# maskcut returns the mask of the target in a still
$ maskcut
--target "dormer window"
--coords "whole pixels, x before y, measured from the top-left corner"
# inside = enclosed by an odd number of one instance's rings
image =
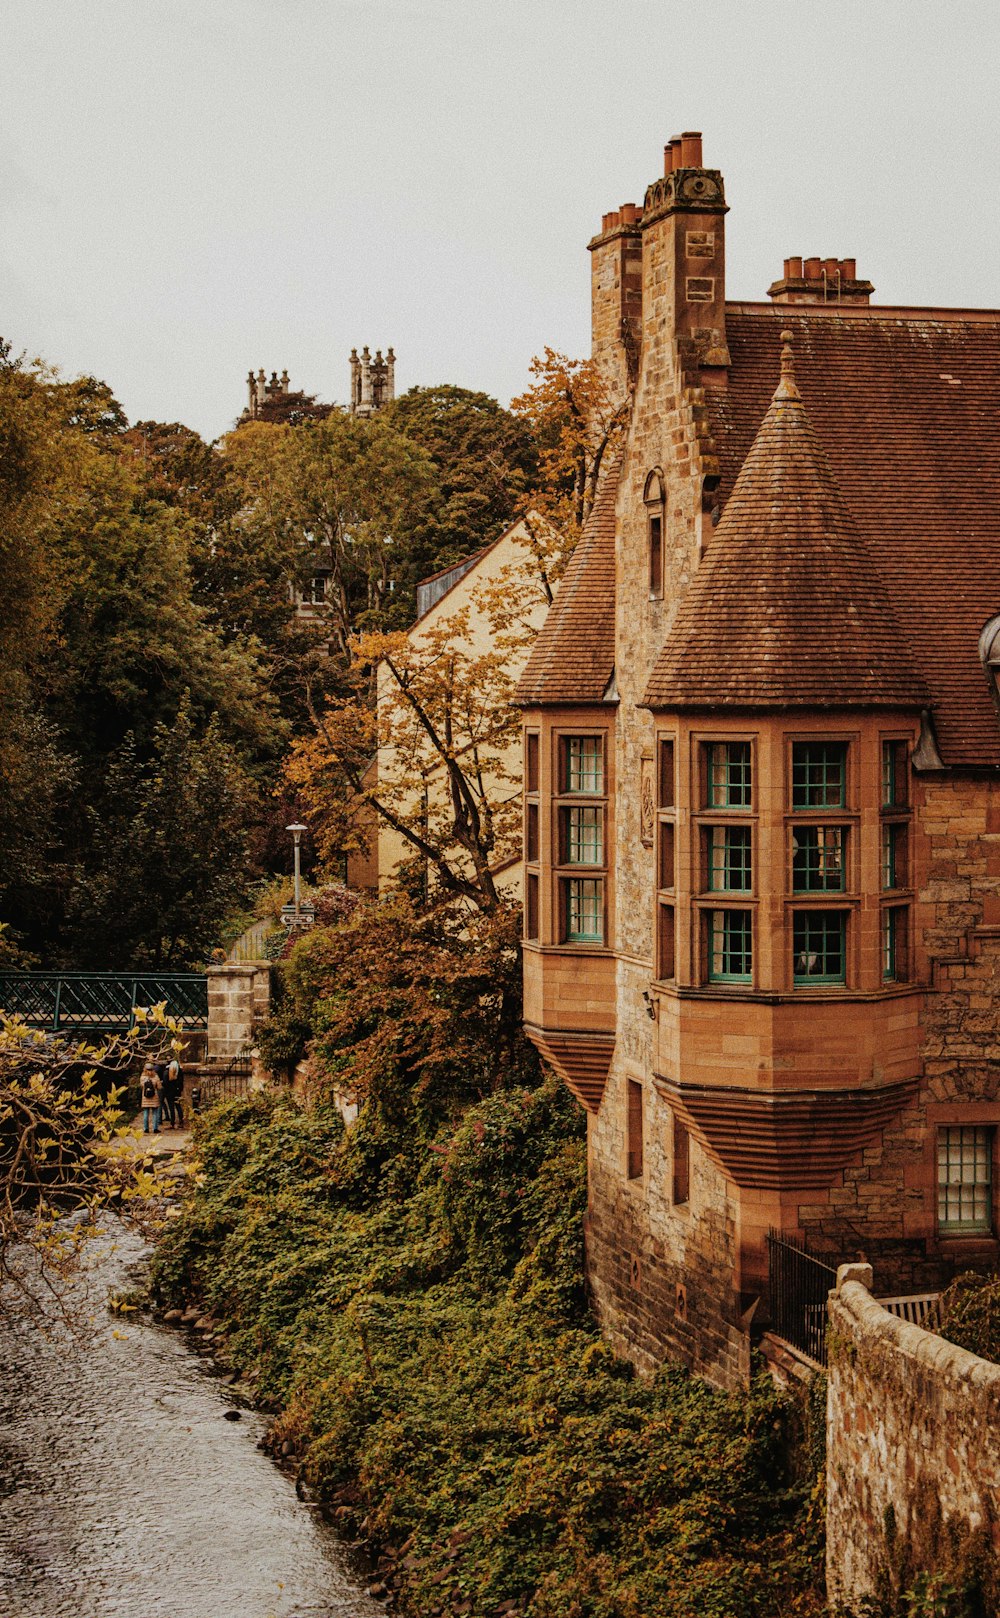
[[[656,469],[647,476],[643,497],[646,514],[649,591],[650,599],[663,599],[664,560],[663,556],[665,516],[665,489],[662,471]]]

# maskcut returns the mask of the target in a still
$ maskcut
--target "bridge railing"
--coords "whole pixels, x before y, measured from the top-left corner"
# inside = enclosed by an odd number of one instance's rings
[[[205,1029],[208,1024],[207,975],[198,973],[154,972],[131,974],[88,972],[0,972],[0,1011],[19,1016],[31,1026],[53,1032],[100,1033],[125,1032],[134,1025],[136,1008],[148,1008],[165,1001],[167,1014],[181,1020],[187,1029]]]

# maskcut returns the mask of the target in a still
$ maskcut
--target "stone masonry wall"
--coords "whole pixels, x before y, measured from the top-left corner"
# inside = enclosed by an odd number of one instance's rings
[[[864,1597],[893,1601],[922,1572],[939,1572],[959,1589],[970,1579],[979,1586],[980,1603],[968,1610],[997,1612],[1000,1567],[1000,1369],[926,1331],[893,1317],[871,1298],[872,1272],[867,1265],[841,1266],[830,1308],[831,1335],[828,1394],[827,1573],[829,1599],[856,1607]]]
[[[914,785],[915,928],[914,975],[928,985],[922,1013],[923,1081],[913,1103],[843,1173],[842,1181],[799,1208],[799,1223],[812,1250],[835,1259],[861,1254],[874,1265],[876,1290],[884,1295],[939,1289],[965,1268],[986,1269],[1000,1263],[1000,1245],[993,1236],[940,1239],[937,1230],[937,1129],[949,1125],[987,1125],[1000,1130],[1000,790],[987,779],[945,775],[916,778]],[[994,1164],[995,1183],[1000,1184],[1000,1164]]]
[[[252,1042],[254,1027],[267,1016],[270,1002],[270,966],[226,962],[208,968],[208,1059],[213,1060],[233,1058]]]
[[[614,943],[617,955],[617,1043],[599,1115],[589,1123],[588,1274],[599,1319],[616,1348],[643,1370],[651,1370],[670,1354],[718,1385],[739,1386],[748,1374],[748,1338],[739,1324],[734,1278],[737,1269],[735,1213],[724,1178],[692,1141],[690,1197],[679,1207],[672,1202],[672,1113],[653,1085],[653,1027],[643,997],[653,973],[654,853],[640,837],[640,790],[643,768],[652,759],[653,716],[640,706],[649,674],[699,557],[703,530],[702,496],[705,406],[702,391],[689,386],[675,339],[678,295],[673,220],[664,220],[643,233],[641,358],[617,513],[617,573],[616,674],[619,698],[616,731]],[[665,481],[663,599],[650,599],[644,488],[648,473],[659,466]],[[638,1179],[626,1174],[628,1080],[643,1088],[644,1170]]]

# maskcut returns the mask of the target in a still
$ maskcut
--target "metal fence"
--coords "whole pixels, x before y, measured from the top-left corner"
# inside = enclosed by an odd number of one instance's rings
[[[808,1253],[807,1249],[772,1228],[767,1237],[768,1249],[770,1311],[772,1326],[777,1334],[822,1365],[826,1364],[827,1299],[836,1282],[836,1270]]]
[[[234,963],[256,963],[268,960],[266,945],[268,938],[280,934],[283,940],[285,936],[284,929],[278,928],[272,920],[264,919],[254,923],[244,931],[228,950],[227,961]]]
[[[246,1049],[237,1054],[221,1073],[210,1073],[203,1076],[199,1085],[191,1092],[196,1111],[202,1111],[221,1102],[241,1097],[248,1093],[252,1074],[252,1051]]]
[[[208,1024],[207,978],[205,974],[176,972],[132,974],[81,972],[0,972],[0,1010],[21,1018],[31,1026],[55,1033],[84,1035],[125,1032],[134,1025],[136,1009],[165,1004],[167,1015],[180,1019],[187,1029],[205,1029]]]

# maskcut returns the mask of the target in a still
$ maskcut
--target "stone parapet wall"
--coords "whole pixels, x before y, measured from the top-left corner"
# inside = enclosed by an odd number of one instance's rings
[[[870,1265],[842,1265],[830,1306],[827,1493],[827,1573],[829,1598],[855,1608],[865,1597],[891,1603],[923,1573],[937,1573],[960,1589],[977,1590],[982,1604],[970,1610],[996,1612],[1000,1570],[1000,1365],[988,1363],[928,1331],[895,1318],[872,1298]]]

